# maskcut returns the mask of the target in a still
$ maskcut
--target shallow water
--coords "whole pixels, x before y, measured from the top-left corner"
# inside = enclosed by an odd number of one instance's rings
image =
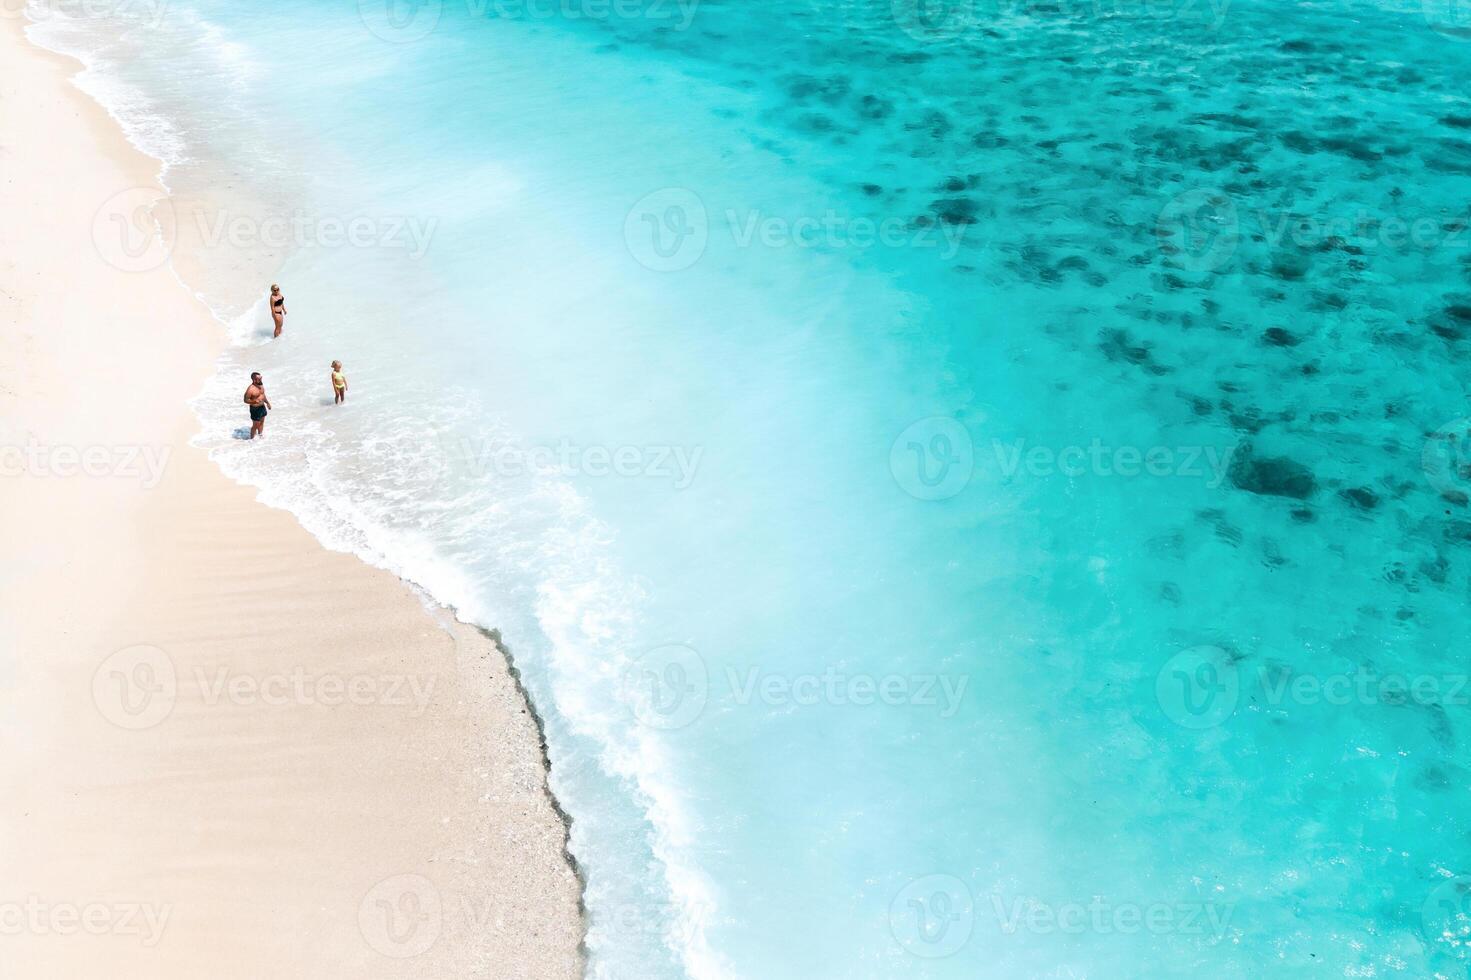
[[[227,320],[235,344],[197,406],[213,458],[328,542],[398,571],[507,639],[547,725],[555,789],[573,818],[573,849],[587,875],[594,976],[1245,977],[1286,974],[1464,976],[1467,966],[1466,537],[1461,351],[1471,326],[1471,114],[1466,36],[1455,9],[1346,3],[744,4],[338,6],[302,1],[259,12],[195,1],[42,21],[38,38],[90,56],[89,85],[170,168],[182,274]],[[231,439],[245,372],[263,370],[276,408],[265,445]],[[260,279],[281,280],[291,311],[284,340],[269,344]],[[330,360],[343,359],[352,388],[344,409],[325,404]]]

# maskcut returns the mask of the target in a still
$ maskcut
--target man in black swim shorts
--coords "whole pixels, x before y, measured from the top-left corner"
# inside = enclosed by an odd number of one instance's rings
[[[251,423],[250,438],[254,439],[259,433],[263,438],[264,430],[264,422],[267,414],[271,407],[269,400],[265,394],[262,377],[259,372],[251,373],[251,382],[246,390],[243,398],[244,402],[249,408]]]

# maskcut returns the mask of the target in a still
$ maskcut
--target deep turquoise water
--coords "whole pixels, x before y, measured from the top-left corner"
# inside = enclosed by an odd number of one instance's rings
[[[169,163],[179,228],[203,238],[192,277],[237,341],[198,407],[214,458],[332,544],[394,569],[506,637],[547,726],[555,790],[574,819],[572,846],[587,875],[592,974],[609,977],[1057,977],[1466,976],[1468,959],[1467,538],[1463,356],[1471,329],[1471,39],[1455,6],[1245,2],[965,4],[774,2],[374,5],[291,2],[263,9],[195,0],[45,19],[37,36],[93,60],[87,84]],[[263,370],[278,410],[264,446],[232,441],[240,376]],[[284,341],[263,347],[260,278],[281,280],[293,310]],[[328,412],[318,390],[330,359],[343,359],[354,388],[347,411]]]

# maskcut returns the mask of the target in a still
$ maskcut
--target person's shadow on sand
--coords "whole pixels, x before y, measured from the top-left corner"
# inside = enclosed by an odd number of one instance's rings
[[[232,433],[232,438],[240,440],[250,440],[250,427],[246,426],[234,429]]]

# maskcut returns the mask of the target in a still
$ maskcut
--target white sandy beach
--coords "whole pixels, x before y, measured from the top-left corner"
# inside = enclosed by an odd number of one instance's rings
[[[545,789],[545,765],[534,720],[493,642],[433,611],[396,577],[319,546],[288,514],[264,507],[187,444],[198,424],[186,405],[210,371],[222,331],[165,266],[130,272],[106,260],[93,238],[115,232],[111,202],[145,200],[158,166],[128,145],[111,119],[67,81],[77,64],[31,48],[13,16],[0,29],[0,431],[5,552],[0,633],[0,976],[7,978],[185,978],[572,977],[581,974],[579,884],[565,854],[565,827]]]

